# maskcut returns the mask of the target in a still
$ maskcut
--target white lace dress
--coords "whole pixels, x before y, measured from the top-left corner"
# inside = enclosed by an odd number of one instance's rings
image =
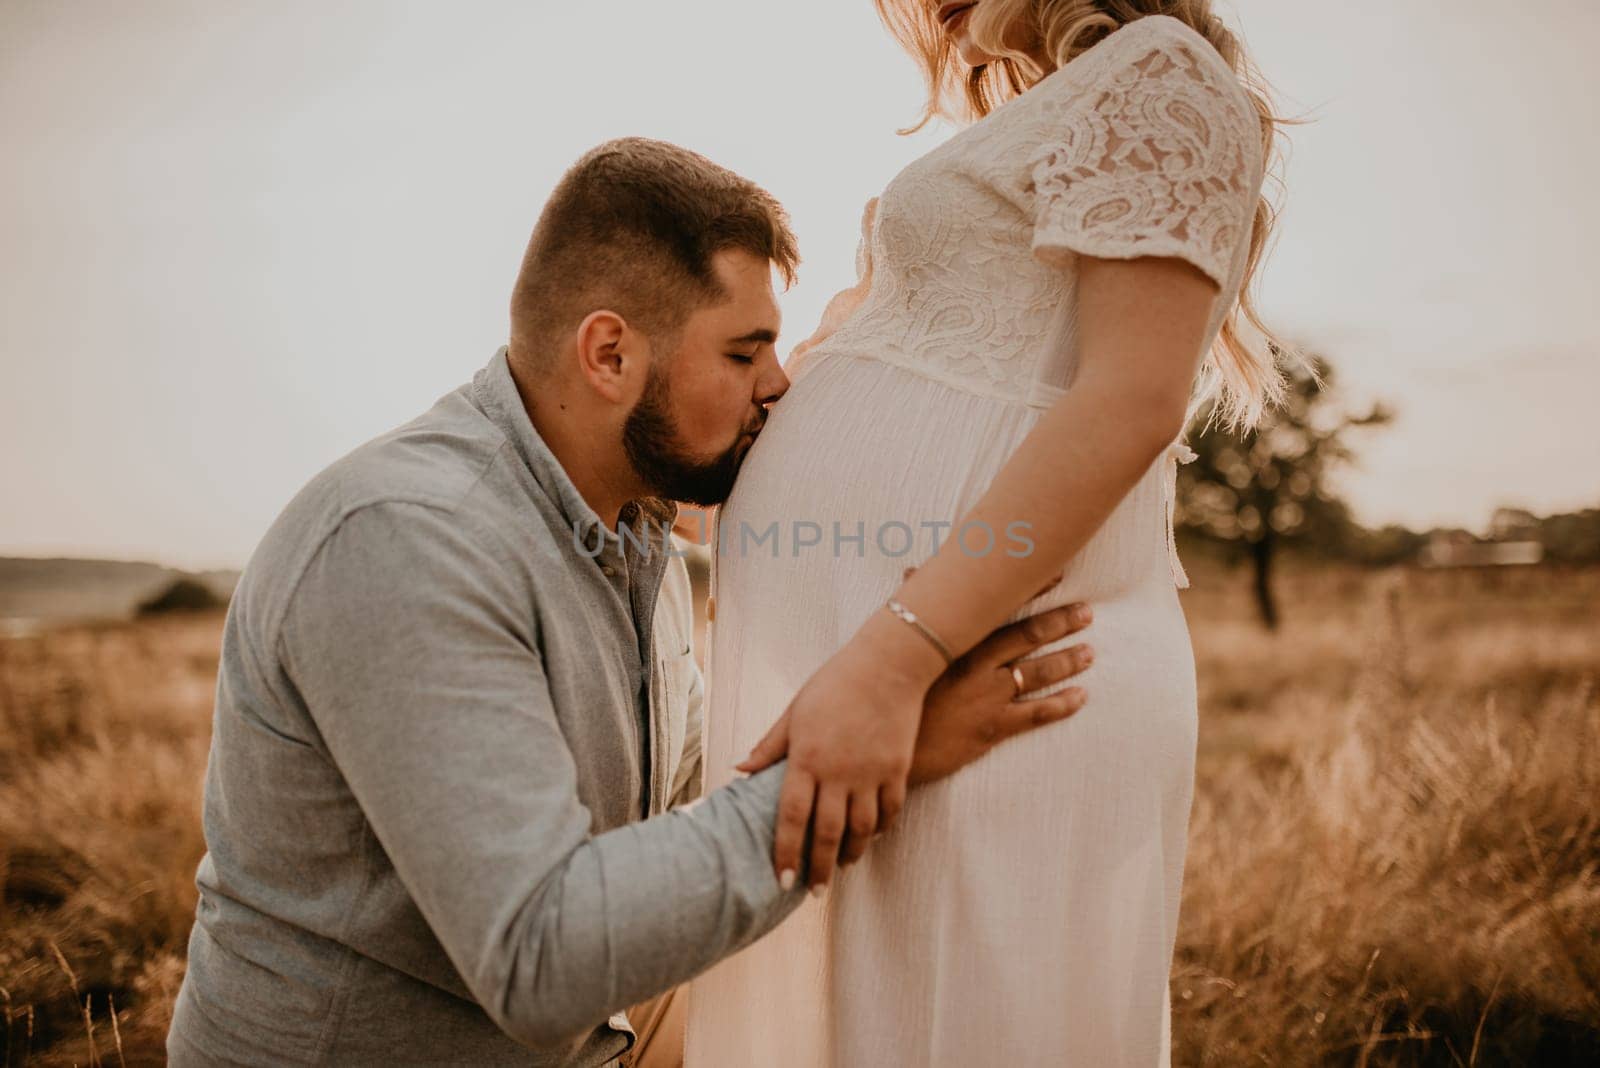
[[[909,166],[884,191],[869,234],[872,280],[861,306],[811,353],[771,417],[718,521],[705,745],[708,789],[721,785],[806,679],[896,589],[905,566],[926,559],[959,519],[1073,377],[1075,257],[1181,256],[1221,286],[1211,339],[1238,295],[1262,167],[1259,126],[1236,77],[1203,39],[1172,18],[1148,17],[1133,23]],[[1174,587],[1186,585],[1171,545],[1172,480],[1185,448],[1174,442],[1072,561],[1059,588],[1026,611],[1081,598],[1094,604],[1096,664],[1079,679],[1092,698],[1083,714],[1006,744],[945,781],[913,791],[895,828],[776,931],[702,975],[690,987],[688,1068],[1031,1065],[1150,1066],[1169,1063],[1168,979],[1176,931],[1196,740],[1196,693],[1190,638]]]

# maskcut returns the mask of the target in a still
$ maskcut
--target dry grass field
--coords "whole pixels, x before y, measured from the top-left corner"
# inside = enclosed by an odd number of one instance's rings
[[[1512,570],[1484,573],[1287,568],[1282,581],[1286,626],[1270,637],[1252,619],[1245,575],[1200,569],[1185,600],[1201,666],[1201,751],[1174,990],[1176,1065],[1467,1065],[1600,1064],[1600,571]],[[203,847],[197,818],[221,618],[213,615],[67,630],[0,642],[0,1065],[157,1064],[194,906],[193,873]]]
[[[1482,572],[1289,572],[1283,585],[1289,620],[1281,634],[1266,638],[1249,620],[1242,576],[1235,582],[1203,581],[1186,604],[1200,664],[1202,734],[1174,996],[1177,1059],[1186,1064],[1529,1065],[1600,1064],[1600,573],[1549,569]]]

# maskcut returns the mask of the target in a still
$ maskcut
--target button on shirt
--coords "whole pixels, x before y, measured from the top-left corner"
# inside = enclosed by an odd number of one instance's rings
[[[622,1010],[673,987],[764,934],[804,899],[803,883],[782,892],[770,868],[783,764],[721,788],[690,806],[669,807],[692,791],[699,764],[685,736],[682,692],[700,692],[687,647],[655,648],[658,597],[680,621],[690,611],[683,565],[661,549],[676,507],[642,498],[607,532],[531,425],[501,349],[477,376],[417,419],[340,459],[300,491],[267,533],[243,574],[225,625],[203,811],[207,850],[197,873],[199,903],[168,1043],[170,1063],[608,1065],[634,1042]],[[631,520],[654,529],[642,547],[621,534]]]

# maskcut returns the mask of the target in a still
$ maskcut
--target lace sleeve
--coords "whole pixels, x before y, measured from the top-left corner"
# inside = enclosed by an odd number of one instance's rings
[[[1157,38],[1127,46],[1089,89],[1066,102],[1050,135],[1028,161],[1035,206],[1033,253],[1045,263],[1064,264],[1077,254],[1116,259],[1169,255],[1189,261],[1226,289],[1236,251],[1252,219],[1260,182],[1259,128],[1239,84],[1212,58],[1198,54],[1200,43]]]
[[[857,248],[855,260],[858,282],[869,279],[872,271],[871,234],[879,199],[875,195],[864,205],[860,226],[860,237]]]

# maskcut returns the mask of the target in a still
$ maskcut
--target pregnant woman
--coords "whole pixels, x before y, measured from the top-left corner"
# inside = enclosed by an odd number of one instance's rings
[[[1183,427],[1208,396],[1232,423],[1251,424],[1280,389],[1270,345],[1246,345],[1245,328],[1260,329],[1244,293],[1272,221],[1260,191],[1276,128],[1235,40],[1201,0],[878,0],[886,22],[927,67],[931,110],[976,120],[894,178],[869,216],[861,286],[840,298],[754,448],[718,521],[706,749],[711,788],[756,747],[746,769],[789,755],[777,857],[784,878],[801,869],[821,892],[771,936],[706,973],[690,988],[689,1068],[920,1065],[1164,1066],[1170,1057],[1168,979],[1176,932],[1196,741],[1196,682],[1170,522]],[[906,798],[904,781],[923,691],[946,663],[1006,619],[1075,599],[1093,604],[1090,713],[1043,729]],[[1063,581],[1038,600],[1027,599],[1057,574]]]

